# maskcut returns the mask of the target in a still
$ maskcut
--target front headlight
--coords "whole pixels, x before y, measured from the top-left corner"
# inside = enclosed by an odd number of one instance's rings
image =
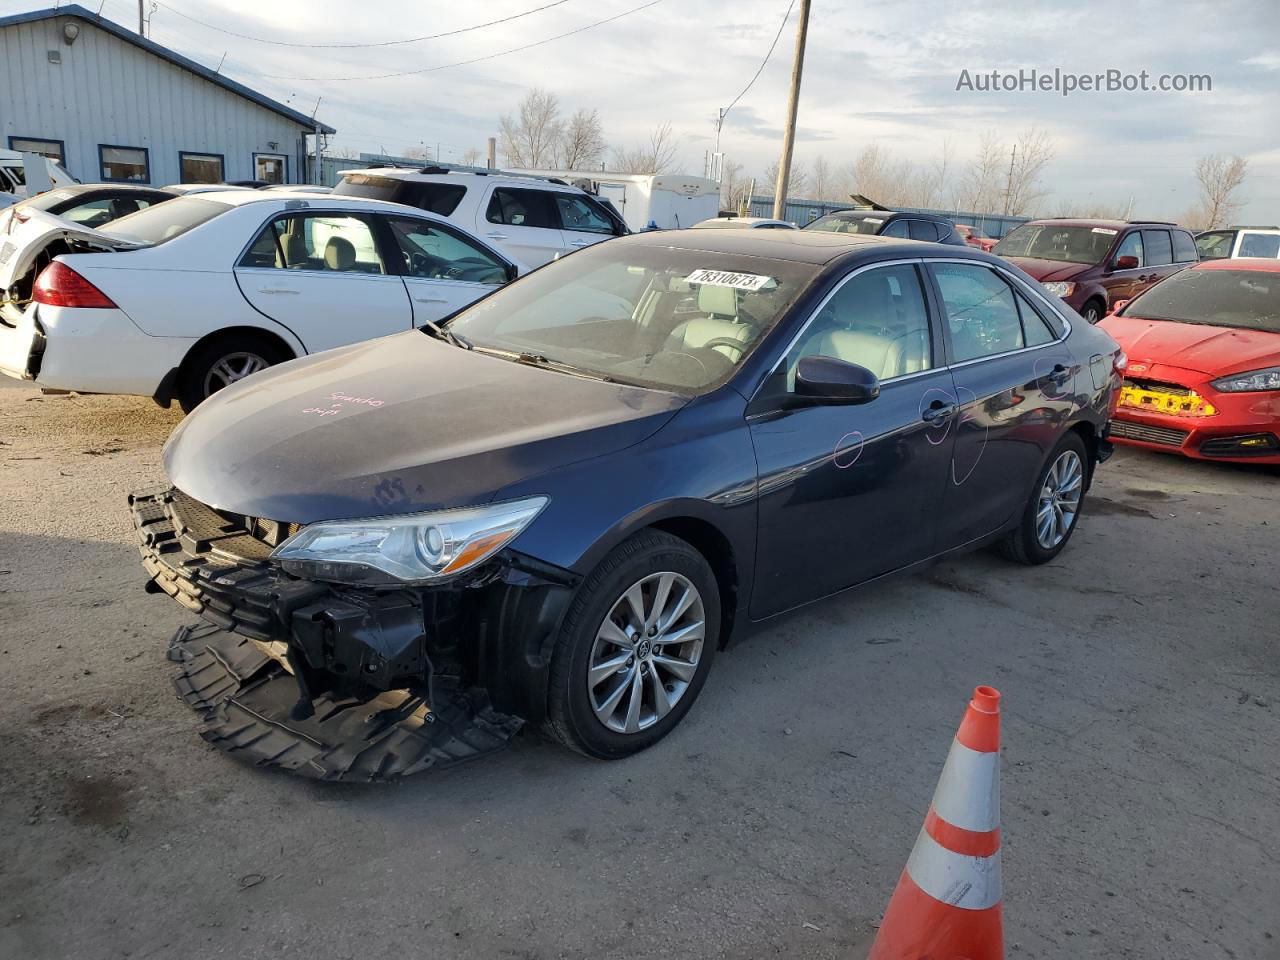
[[[1243,392],[1280,390],[1280,367],[1272,367],[1255,371],[1237,374],[1222,378],[1211,383],[1214,388],[1221,392]]]
[[[1050,282],[1042,284],[1045,290],[1051,294],[1060,298],[1065,298],[1071,295],[1074,290],[1075,284],[1071,282]]]
[[[270,556],[288,573],[313,579],[370,584],[424,584],[456,575],[489,559],[528,526],[550,500],[545,495],[497,504],[370,519],[319,522],[308,525],[282,544]]]

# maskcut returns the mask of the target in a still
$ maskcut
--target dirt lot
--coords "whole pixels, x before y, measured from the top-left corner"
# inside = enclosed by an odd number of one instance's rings
[[[1055,958],[1280,958],[1280,671],[1276,657],[1280,475],[1122,450],[1102,471],[1073,544],[1055,565],[1030,570],[977,554],[816,607],[749,640],[718,660],[701,700],[684,725],[659,747],[622,764],[589,763],[527,735],[499,757],[393,786],[319,785],[243,767],[198,740],[193,716],[173,695],[163,648],[173,628],[190,621],[169,598],[146,596],[123,498],[130,488],[160,477],[158,447],[178,416],[131,398],[49,397],[12,384],[0,389],[0,958],[368,957],[860,957],[905,860],[972,685],[989,680],[1005,693],[1003,807],[1006,927],[1011,956]]]

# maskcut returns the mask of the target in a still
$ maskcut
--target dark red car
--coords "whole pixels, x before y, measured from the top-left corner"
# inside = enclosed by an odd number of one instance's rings
[[[1132,299],[1159,281],[1200,260],[1191,231],[1164,222],[1079,219],[1043,219],[1020,225],[997,243],[992,252],[1006,258],[1041,282],[1049,292],[1059,297],[1090,323],[1097,323],[1117,301]]]
[[[1203,459],[1246,460],[1280,465],[1280,261],[1272,259],[1226,259],[1203,262],[1173,276],[1128,303],[1123,303],[1099,325],[1119,343],[1129,359],[1120,401],[1111,423],[1111,437],[1116,441]]]

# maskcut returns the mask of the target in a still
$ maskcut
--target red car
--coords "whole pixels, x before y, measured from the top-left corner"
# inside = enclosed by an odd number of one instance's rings
[[[1129,359],[1119,403],[1111,423],[1111,438],[1119,442],[1205,459],[1280,463],[1280,261],[1269,259],[1225,259],[1202,262],[1170,277],[1130,301],[1122,301],[1100,324],[1121,346]]]
[[[966,244],[973,246],[989,253],[998,241],[984,235],[976,227],[966,224],[956,224],[955,229],[964,240]]]

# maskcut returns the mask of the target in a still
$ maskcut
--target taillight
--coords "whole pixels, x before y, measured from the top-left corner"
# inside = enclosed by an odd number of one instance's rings
[[[1128,356],[1122,351],[1117,351],[1113,361],[1113,367],[1115,372],[1123,376],[1128,364]]]
[[[115,308],[116,304],[88,280],[60,261],[54,261],[41,272],[34,285],[33,300],[37,303],[50,306],[80,308]]]
[[[20,224],[27,222],[30,218],[29,212],[22,210],[15,210],[12,215],[13,221]]]

